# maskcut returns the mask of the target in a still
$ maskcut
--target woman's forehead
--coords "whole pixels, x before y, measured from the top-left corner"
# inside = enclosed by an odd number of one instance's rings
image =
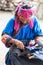
[[[26,12],[27,13],[23,12],[25,13],[21,13],[19,17],[20,17],[27,20],[27,19],[31,18],[32,15],[30,15]]]
[[[19,18],[26,21],[30,19],[31,17],[26,18],[22,15],[20,15]]]

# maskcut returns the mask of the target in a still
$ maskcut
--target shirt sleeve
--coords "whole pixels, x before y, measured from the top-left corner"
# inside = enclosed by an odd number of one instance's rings
[[[8,22],[2,33],[2,34],[5,33],[11,35],[13,31],[14,27],[14,19],[12,17]]]
[[[35,35],[42,35],[43,33],[41,28],[38,22],[37,18],[35,18],[34,21],[34,29]]]

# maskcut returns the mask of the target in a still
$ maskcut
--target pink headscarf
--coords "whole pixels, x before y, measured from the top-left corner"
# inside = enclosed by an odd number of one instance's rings
[[[19,4],[16,10],[17,16],[16,14],[15,24],[14,28],[15,28],[17,32],[19,28],[19,21],[18,23],[19,19],[19,17],[21,14],[24,18],[25,19],[29,18],[32,14],[33,16],[35,11],[34,12],[34,8],[27,9],[23,9],[22,7],[23,6]],[[30,21],[30,28],[32,29],[34,24],[33,21],[34,21],[33,17]]]

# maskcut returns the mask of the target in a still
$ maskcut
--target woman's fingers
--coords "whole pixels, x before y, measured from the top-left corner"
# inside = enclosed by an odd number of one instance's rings
[[[18,42],[20,43],[17,43],[17,47],[21,49],[22,51],[24,48],[24,44],[22,42]]]
[[[24,45],[21,43],[19,47],[21,48],[19,49],[24,49]]]

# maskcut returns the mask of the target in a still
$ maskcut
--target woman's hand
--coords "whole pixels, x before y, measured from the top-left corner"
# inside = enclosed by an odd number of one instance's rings
[[[37,44],[42,46],[43,48],[43,37],[36,37],[35,41]]]
[[[16,44],[17,48],[18,48],[22,50],[24,50],[24,46],[23,42],[22,42],[18,40],[16,40]]]
[[[6,39],[10,36],[6,34],[5,34],[1,37],[1,41],[5,44],[6,44]]]

